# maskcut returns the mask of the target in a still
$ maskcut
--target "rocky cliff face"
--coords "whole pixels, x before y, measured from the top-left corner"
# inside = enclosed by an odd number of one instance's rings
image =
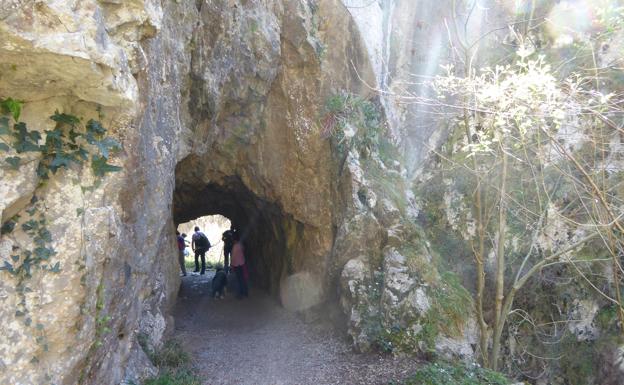
[[[328,97],[343,92],[366,95],[363,79],[373,85],[374,73],[356,25],[338,1],[204,1],[73,1],[25,2],[3,10],[0,26],[0,96],[25,102],[19,120],[43,134],[58,126],[50,117],[55,111],[82,118],[76,129],[83,131],[89,118],[99,120],[123,149],[109,159],[122,170],[97,179],[86,165],[73,164],[43,181],[36,171],[42,154],[29,152],[18,167],[2,167],[1,205],[3,232],[0,245],[3,266],[1,292],[3,329],[0,350],[0,378],[6,383],[115,383],[143,378],[153,371],[137,341],[158,345],[171,321],[167,314],[178,286],[173,225],[205,214],[224,213],[246,232],[252,272],[260,285],[280,294],[284,305],[297,311],[312,308],[336,297],[339,276],[345,263],[352,258],[381,258],[387,236],[380,220],[370,209],[377,207],[390,219],[397,210],[389,199],[376,202],[358,152],[347,153],[348,163],[337,161],[330,139],[321,135],[318,122]],[[34,214],[40,219],[50,252],[28,271],[34,242],[28,222]],[[370,199],[362,200],[362,186],[370,190]],[[20,155],[15,148],[7,148],[6,157]],[[392,254],[396,264],[406,264],[405,260]],[[344,300],[347,313],[355,305]],[[383,162],[372,160],[385,173]]]
[[[471,360],[478,337],[472,317],[472,303],[460,275],[437,268],[441,261],[456,258],[429,245],[431,235],[420,228],[424,198],[410,193],[412,172],[420,170],[427,153],[426,143],[444,139],[440,126],[419,104],[402,102],[429,97],[411,75],[431,76],[454,53],[446,42],[445,21],[451,2],[340,0],[226,0],[186,1],[51,0],[6,2],[0,5],[0,98],[24,101],[19,119],[41,135],[23,133],[9,112],[0,110],[0,150],[0,206],[2,233],[0,240],[0,321],[5,326],[0,333],[0,382],[20,384],[94,384],[138,381],[154,372],[139,343],[159,345],[173,321],[168,314],[179,285],[174,233],[175,225],[204,215],[223,214],[243,232],[254,282],[279,297],[285,307],[307,314],[339,304],[343,314],[332,318],[346,326],[357,349],[432,354]],[[86,161],[70,162],[44,180],[39,165],[53,166],[41,151],[21,151],[15,141],[44,143],[64,124],[49,118],[56,112],[82,118],[71,124],[76,146],[97,152],[98,146],[87,140],[90,118],[99,121],[122,147],[107,162],[122,169],[98,177],[90,151]],[[486,27],[477,22],[464,32],[478,38]],[[484,13],[475,18],[492,24],[499,17]]]
[[[169,233],[171,199],[166,197],[174,187],[170,170],[175,166],[174,139],[179,129],[180,83],[185,62],[189,62],[189,54],[172,36],[184,36],[184,24],[163,28],[163,10],[158,2],[25,2],[7,15],[1,27],[2,42],[0,94],[25,101],[22,118],[32,130],[52,129],[56,123],[47,118],[57,111],[89,119],[99,119],[124,147],[113,162],[124,170],[96,184],[92,172],[86,167],[72,167],[55,175],[44,184],[35,172],[36,160],[14,171],[3,168],[2,224],[14,218],[16,230],[2,235],[2,258],[16,268],[25,264],[25,257],[33,242],[23,231],[32,196],[38,197],[47,223],[54,255],[49,262],[58,264],[58,273],[33,268],[32,277],[8,275],[2,279],[3,320],[9,327],[3,330],[2,363],[2,381],[9,383],[78,383],[119,382],[133,370],[149,372],[146,358],[136,343],[136,333],[140,325],[158,340],[167,325],[166,308],[175,297],[177,272],[167,257],[174,250]],[[160,56],[147,60],[149,50],[172,52],[171,59]]]

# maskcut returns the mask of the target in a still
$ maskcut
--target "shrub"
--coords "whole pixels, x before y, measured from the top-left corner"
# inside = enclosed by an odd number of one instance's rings
[[[146,352],[153,364],[157,366],[159,370],[158,376],[153,378],[147,379],[143,385],[201,385],[202,382],[199,377],[195,375],[191,362],[191,357],[183,348],[180,342],[175,340],[167,341],[159,351],[145,350],[147,345],[145,338],[140,335],[139,342]]]
[[[162,371],[157,377],[144,381],[144,385],[201,385],[202,381],[189,370],[187,369],[169,370]]]
[[[475,364],[454,364],[442,362],[436,362],[427,365],[419,370],[412,376],[401,383],[403,385],[506,385],[511,382],[500,373],[485,369]]]

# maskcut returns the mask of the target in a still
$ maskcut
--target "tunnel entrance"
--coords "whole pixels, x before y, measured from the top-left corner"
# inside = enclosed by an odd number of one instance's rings
[[[248,266],[250,283],[256,288],[266,290],[272,295],[278,295],[281,281],[295,271],[292,262],[294,252],[292,246],[303,230],[303,225],[284,213],[278,204],[262,199],[249,190],[238,175],[224,176],[216,174],[198,175],[200,159],[189,157],[180,162],[176,168],[176,185],[173,202],[173,218],[177,229],[191,229],[187,232],[189,241],[196,218],[216,215],[227,218],[238,231],[245,250],[246,262]],[[213,245],[222,239],[216,232],[207,236]],[[222,247],[220,255],[222,261]]]

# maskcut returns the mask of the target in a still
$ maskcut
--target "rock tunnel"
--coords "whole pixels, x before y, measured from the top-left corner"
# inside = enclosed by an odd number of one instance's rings
[[[222,177],[217,180],[207,180],[196,177],[197,163],[202,161],[196,156],[189,156],[177,164],[173,202],[173,221],[175,225],[191,221],[200,217],[218,214],[228,218],[240,232],[253,286],[281,299],[282,304],[292,309],[301,310],[314,306],[322,301],[324,282],[320,282],[320,277],[325,275],[323,263],[310,264],[302,253],[306,252],[306,245],[301,242],[318,232],[318,229],[311,228],[285,211],[279,202],[270,201],[251,191],[240,178],[235,174]],[[306,271],[303,275],[298,274],[302,269]]]
[[[336,94],[348,90],[366,95],[362,77],[372,81],[373,74],[366,53],[352,20],[343,7],[319,8],[289,4],[279,23],[266,22],[256,23],[263,28],[250,32],[223,14],[210,14],[193,34],[197,42],[192,51],[189,77],[182,94],[188,129],[182,132],[176,161],[172,211],[173,223],[177,225],[202,216],[220,214],[230,219],[243,235],[252,284],[280,298],[282,304],[293,310],[307,309],[331,299],[337,302],[338,278],[348,256],[335,254],[334,245],[338,230],[352,201],[350,174],[340,172],[329,140],[321,134],[318,123],[327,100]],[[325,31],[329,36],[349,36],[348,42],[338,38],[331,50],[321,56],[319,41],[309,32],[315,28],[309,21],[322,16],[333,26]],[[235,32],[245,44],[240,46],[228,40],[209,40],[215,34],[210,28],[221,23],[245,30]],[[225,53],[236,65],[226,69],[213,67],[221,60],[217,52]],[[253,19],[254,15],[244,13],[241,17]]]
[[[277,295],[281,277],[293,273],[292,260],[289,254],[286,234],[290,231],[302,231],[302,225],[284,213],[277,204],[261,199],[249,190],[237,176],[226,177],[220,183],[214,182],[203,183],[188,179],[182,170],[188,167],[192,167],[193,157],[188,157],[176,166],[176,188],[174,194],[173,216],[175,224],[184,223],[203,216],[219,214],[229,218],[235,227],[239,230],[246,249],[246,254],[254,284]]]

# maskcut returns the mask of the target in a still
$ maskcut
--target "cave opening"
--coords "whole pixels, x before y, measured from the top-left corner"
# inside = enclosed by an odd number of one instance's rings
[[[255,289],[260,289],[275,297],[279,292],[281,279],[292,273],[291,255],[288,245],[292,240],[287,239],[287,235],[296,236],[297,232],[302,230],[300,224],[285,214],[277,204],[260,198],[246,187],[239,176],[234,174],[229,176],[219,176],[206,182],[206,178],[196,176],[196,159],[190,157],[181,161],[176,168],[176,184],[173,200],[173,218],[176,228],[187,233],[187,241],[191,241],[192,230],[195,224],[201,223],[203,217],[215,218],[221,216],[224,228],[229,228],[231,224],[238,232],[245,251],[245,257],[249,275],[249,283]],[[220,261],[223,261],[223,255],[221,237],[217,232],[222,232],[221,227],[207,235],[212,245],[221,246],[209,254],[218,252]],[[191,251],[188,258],[194,258]],[[216,254],[208,258],[218,258]]]

